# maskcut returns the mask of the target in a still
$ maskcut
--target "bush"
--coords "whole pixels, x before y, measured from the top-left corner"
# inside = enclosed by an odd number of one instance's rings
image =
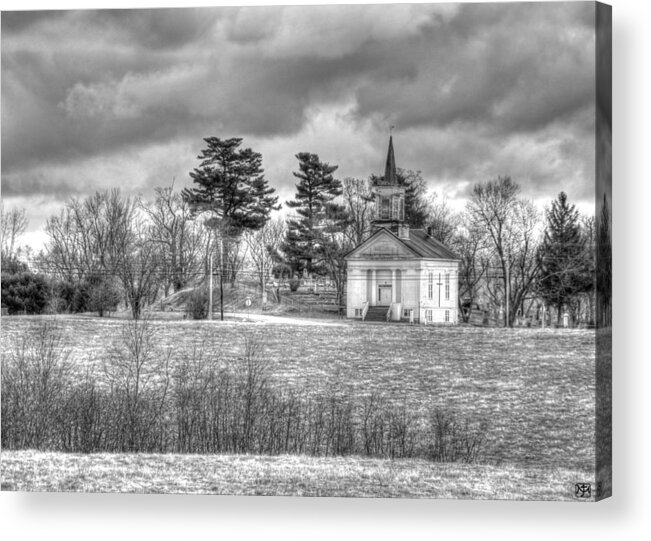
[[[290,291],[295,292],[299,289],[300,281],[296,275],[294,275],[289,281]]]
[[[483,423],[472,425],[467,419],[460,421],[453,413],[437,410],[432,413],[430,420],[430,436],[431,442],[429,446],[428,459],[437,462],[460,462],[473,463],[477,461],[481,453],[487,430],[487,425]]]
[[[62,418],[62,406],[69,391],[72,379],[71,366],[68,360],[69,352],[64,346],[62,330],[50,322],[42,322],[36,329],[32,329],[14,342],[12,350],[2,360],[1,399],[1,439],[2,449],[57,449],[60,445],[60,429]]]
[[[28,266],[24,263],[20,261],[17,257],[5,257],[4,252],[1,259],[0,265],[3,274],[18,274],[30,271],[29,270]]]
[[[53,294],[52,305],[56,308],[58,312],[75,312],[75,297],[78,291],[78,285],[77,285],[65,280],[58,280],[53,285]]]
[[[124,324],[109,351],[104,363],[104,375],[111,391],[109,403],[110,407],[105,413],[105,430],[113,451],[124,452],[155,452],[163,448],[167,442],[164,419],[167,391],[169,384],[169,363],[172,352],[160,350],[155,329],[147,319],[134,319]]]
[[[57,281],[53,287],[53,296],[50,303],[50,310],[57,313],[66,312],[98,312],[101,318],[107,312],[115,311],[122,298],[122,289],[115,278],[101,275],[93,275],[79,282],[73,283],[66,281]]]
[[[358,390],[337,381],[317,390],[305,383],[284,386],[276,380],[259,342],[247,336],[235,357],[224,357],[224,348],[207,340],[173,351],[160,349],[153,325],[145,319],[126,322],[104,359],[104,370],[84,377],[70,370],[59,331],[46,325],[16,341],[15,352],[2,360],[2,447],[8,449],[34,449],[75,452],[234,453],[266,455],[299,454],[314,456],[366,456],[384,458],[422,458],[438,462],[479,462],[487,431],[487,425],[472,423],[439,409],[432,410],[428,418],[383,394],[360,395]]]
[[[189,318],[197,320],[202,319],[206,319],[208,314],[208,293],[205,287],[195,288],[188,297],[186,304],[186,313]]]
[[[105,312],[115,311],[121,299],[121,289],[116,280],[110,277],[95,277],[90,279],[88,289],[88,296],[86,310],[98,312],[99,316],[103,317]]]
[[[14,274],[2,273],[1,280],[1,300],[2,304],[6,305],[10,314],[28,313],[29,314],[41,314],[49,302],[49,289],[47,280],[43,276],[27,271]]]

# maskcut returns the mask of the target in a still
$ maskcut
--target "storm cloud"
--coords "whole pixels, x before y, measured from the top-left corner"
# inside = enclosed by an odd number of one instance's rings
[[[389,125],[393,125],[398,166],[421,171],[432,189],[463,201],[474,183],[509,173],[530,198],[551,200],[562,189],[576,202],[591,202],[594,184],[595,52],[594,3],[366,5],[41,12],[4,12],[2,22],[2,199],[50,196],[58,201],[117,185],[131,193],[147,193],[175,178],[185,184],[206,136],[243,136],[246,144],[261,152],[269,181],[282,195],[291,196],[296,152],[317,152],[325,161],[338,164],[340,176],[365,176],[381,172]]]

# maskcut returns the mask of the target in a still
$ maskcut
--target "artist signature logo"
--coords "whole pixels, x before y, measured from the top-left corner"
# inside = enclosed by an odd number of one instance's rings
[[[591,483],[575,483],[575,496],[578,498],[591,498]]]

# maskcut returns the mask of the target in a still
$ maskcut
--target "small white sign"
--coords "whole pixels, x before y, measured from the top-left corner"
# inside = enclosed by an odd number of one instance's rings
[[[251,305],[251,299],[250,297],[246,297],[245,302],[246,307],[250,307]]]

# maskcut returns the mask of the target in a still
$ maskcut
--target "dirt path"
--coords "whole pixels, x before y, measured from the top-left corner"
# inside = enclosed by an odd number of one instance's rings
[[[349,324],[346,320],[336,321],[331,321],[315,318],[305,318],[258,314],[251,313],[248,317],[246,313],[239,312],[235,313],[229,312],[225,312],[224,317],[230,320],[238,320],[244,322],[251,322],[267,324],[288,324],[302,326],[348,326]]]

